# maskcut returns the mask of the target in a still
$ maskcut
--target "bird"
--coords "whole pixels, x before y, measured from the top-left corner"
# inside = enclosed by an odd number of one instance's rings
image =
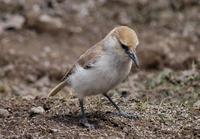
[[[81,112],[81,117],[80,122],[86,127],[90,128],[94,128],[94,125],[89,123],[85,115],[84,100],[85,97],[88,96],[101,94],[107,98],[116,109],[120,115],[126,118],[134,118],[138,116],[135,113],[131,114],[125,112],[121,110],[108,94],[108,91],[114,88],[120,83],[125,80],[130,72],[133,64],[137,68],[139,68],[139,62],[138,58],[136,54],[136,49],[139,44],[139,41],[136,32],[128,26],[117,26],[110,31],[103,39],[91,47],[84,53],[83,53],[68,71],[64,76],[60,83],[49,92],[48,97],[55,96],[63,87],[71,88],[78,98]]]

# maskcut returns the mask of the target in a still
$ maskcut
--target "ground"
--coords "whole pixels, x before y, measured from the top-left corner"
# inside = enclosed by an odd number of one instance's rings
[[[200,31],[199,2],[195,0],[169,1],[156,0],[156,2],[151,1],[129,0],[106,0],[90,1],[68,0],[70,1],[60,0],[55,1],[47,0],[22,1],[18,0],[14,1],[0,0],[0,110],[6,110],[8,114],[0,112],[0,138],[200,138],[200,35]],[[138,114],[139,119],[127,119],[119,116],[116,111],[106,99],[102,96],[93,96],[86,98],[86,104],[87,116],[91,123],[95,124],[95,129],[91,130],[85,128],[79,124],[79,118],[80,110],[76,96],[72,94],[67,94],[65,88],[60,94],[55,97],[51,98],[46,97],[48,93],[62,78],[64,74],[78,57],[82,53],[105,36],[109,31],[117,25],[127,25],[135,29],[139,37],[140,44],[136,51],[140,61],[140,70],[133,68],[128,78],[116,88],[110,91],[110,94],[114,100],[126,112]],[[32,112],[31,108],[40,106],[43,108],[43,112],[37,114]]]

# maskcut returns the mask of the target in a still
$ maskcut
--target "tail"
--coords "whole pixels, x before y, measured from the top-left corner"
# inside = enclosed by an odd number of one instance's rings
[[[65,80],[60,83],[55,87],[54,87],[48,95],[48,97],[56,95],[58,92],[68,84],[66,80]]]

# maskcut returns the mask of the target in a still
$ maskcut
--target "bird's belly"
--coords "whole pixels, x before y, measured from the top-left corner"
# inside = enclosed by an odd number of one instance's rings
[[[71,77],[71,83],[72,87],[77,94],[78,96],[82,97],[90,95],[94,95],[107,92],[110,89],[115,85],[114,80],[115,82],[118,80],[116,75],[114,75],[115,73],[110,74],[105,72],[98,69],[93,69],[89,70],[85,70],[81,72],[83,73],[78,73],[78,72]]]
[[[126,65],[124,65],[128,67],[123,67],[123,70],[116,70],[116,67],[108,66],[101,67],[96,67],[89,69],[84,69],[80,67],[82,69],[78,69],[76,73],[70,77],[71,86],[77,94],[78,97],[81,98],[86,96],[100,94],[108,92],[108,91],[114,87],[123,80],[125,79],[125,78],[128,74],[130,70],[130,64]]]

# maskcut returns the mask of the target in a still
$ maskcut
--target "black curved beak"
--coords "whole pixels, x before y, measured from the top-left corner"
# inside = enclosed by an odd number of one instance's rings
[[[137,68],[139,68],[139,61],[137,56],[135,52],[129,49],[130,50],[126,50],[126,52],[128,55],[133,61]]]

